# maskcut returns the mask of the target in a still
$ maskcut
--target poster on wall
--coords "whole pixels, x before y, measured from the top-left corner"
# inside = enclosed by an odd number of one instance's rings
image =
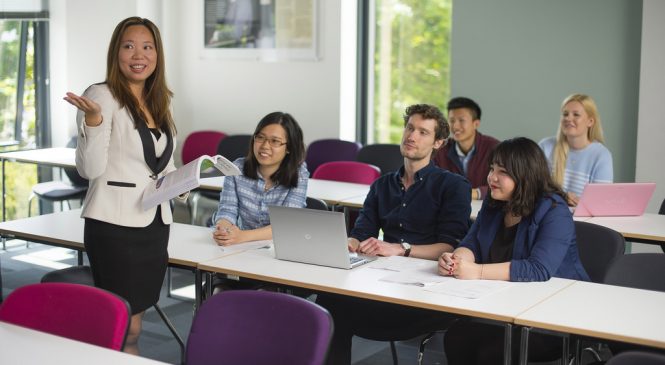
[[[303,60],[318,60],[317,43],[317,0],[204,0],[204,20],[203,53],[205,57],[256,59],[262,61]]]

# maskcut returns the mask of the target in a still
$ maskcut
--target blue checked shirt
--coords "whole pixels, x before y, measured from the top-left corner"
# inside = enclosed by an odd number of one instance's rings
[[[301,163],[298,172],[299,176],[297,188],[290,188],[280,185],[276,185],[265,191],[265,181],[259,173],[256,181],[244,175],[225,177],[218,210],[213,217],[213,221],[216,225],[218,220],[223,219],[235,224],[242,230],[256,229],[270,225],[268,210],[269,205],[304,208],[306,204],[307,183],[309,175],[305,163]],[[233,162],[242,170],[245,158],[239,158]]]

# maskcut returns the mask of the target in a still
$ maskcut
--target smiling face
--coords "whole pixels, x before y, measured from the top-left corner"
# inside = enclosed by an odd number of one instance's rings
[[[259,164],[263,168],[268,168],[277,170],[288,152],[287,147],[287,138],[285,129],[279,124],[269,124],[260,130],[254,138],[253,148],[253,152]]]
[[[584,138],[588,139],[589,128],[595,123],[594,119],[589,116],[580,102],[576,101],[571,101],[562,107],[561,124],[561,130],[564,136],[569,139],[572,138]]]
[[[448,121],[450,128],[451,135],[455,141],[462,145],[472,146],[474,142],[477,129],[480,123],[480,119],[474,119],[473,115],[470,109],[466,108],[457,108],[448,111]]]
[[[506,169],[496,164],[491,164],[489,173],[487,179],[492,198],[499,201],[509,201],[512,197],[513,193],[515,190],[515,182],[511,176],[507,173]]]
[[[434,149],[438,149],[442,144],[443,140],[436,140],[435,135],[436,121],[433,119],[425,119],[419,114],[414,114],[409,119],[405,126],[402,139],[402,143],[400,149],[402,156],[411,160],[417,160],[430,159]]]
[[[127,28],[121,38],[118,56],[119,68],[122,74],[131,84],[144,85],[146,80],[152,75],[155,70],[157,62],[157,54],[154,37],[148,28],[142,25],[134,25]]]

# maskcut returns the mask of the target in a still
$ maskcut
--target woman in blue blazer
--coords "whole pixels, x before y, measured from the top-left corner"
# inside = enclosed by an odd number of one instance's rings
[[[552,277],[589,281],[588,276],[581,264],[577,248],[574,223],[565,199],[565,193],[552,180],[544,154],[536,143],[527,138],[515,138],[499,143],[489,157],[490,171],[487,178],[490,192],[469,232],[454,252],[443,254],[439,261],[439,273],[463,279],[505,280],[523,282],[548,280]],[[445,336],[445,351],[449,364],[488,364],[500,362],[503,357],[503,327],[461,319],[449,328]],[[534,333],[530,338],[529,355],[535,361],[548,361],[559,357],[561,349],[561,338]],[[517,345],[521,341],[512,341]]]
[[[64,99],[79,109],[77,116],[78,131],[78,144],[76,154],[77,171],[90,182],[81,216],[85,218],[84,242],[96,286],[118,294],[129,302],[133,314],[125,347],[125,352],[138,353],[138,341],[144,311],[157,302],[168,261],[167,247],[172,213],[168,202],[147,210],[142,210],[141,201],[144,188],[150,183],[175,169],[172,156],[176,146],[175,135],[176,130],[170,109],[172,93],[166,85],[163,47],[159,31],[150,20],[132,16],[120,22],[114,30],[108,50],[106,82],[89,87],[81,97],[69,92]]]

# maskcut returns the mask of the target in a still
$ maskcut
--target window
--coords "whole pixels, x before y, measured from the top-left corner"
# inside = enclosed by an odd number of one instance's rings
[[[48,118],[47,55],[48,23],[43,19],[45,12],[32,13],[10,12],[0,12],[0,151],[7,151],[47,146],[50,139],[47,122]],[[6,219],[13,219],[27,216],[27,202],[32,186],[38,182],[37,168],[34,164],[6,163],[5,168],[6,210]],[[44,171],[42,178],[49,179],[50,171]]]
[[[449,97],[450,89],[450,41],[452,10],[452,0],[374,0],[367,9],[359,8],[359,19],[367,25],[363,32],[361,22],[359,34],[367,39],[359,39],[359,52],[367,52],[365,73],[361,64],[359,68],[360,81],[366,84],[359,87],[360,99],[358,105],[367,105],[367,110],[359,112],[361,121],[366,121],[360,135],[364,135],[363,143],[396,143],[400,141],[403,128],[403,112],[407,106],[417,103],[426,103],[436,105],[443,110]]]

